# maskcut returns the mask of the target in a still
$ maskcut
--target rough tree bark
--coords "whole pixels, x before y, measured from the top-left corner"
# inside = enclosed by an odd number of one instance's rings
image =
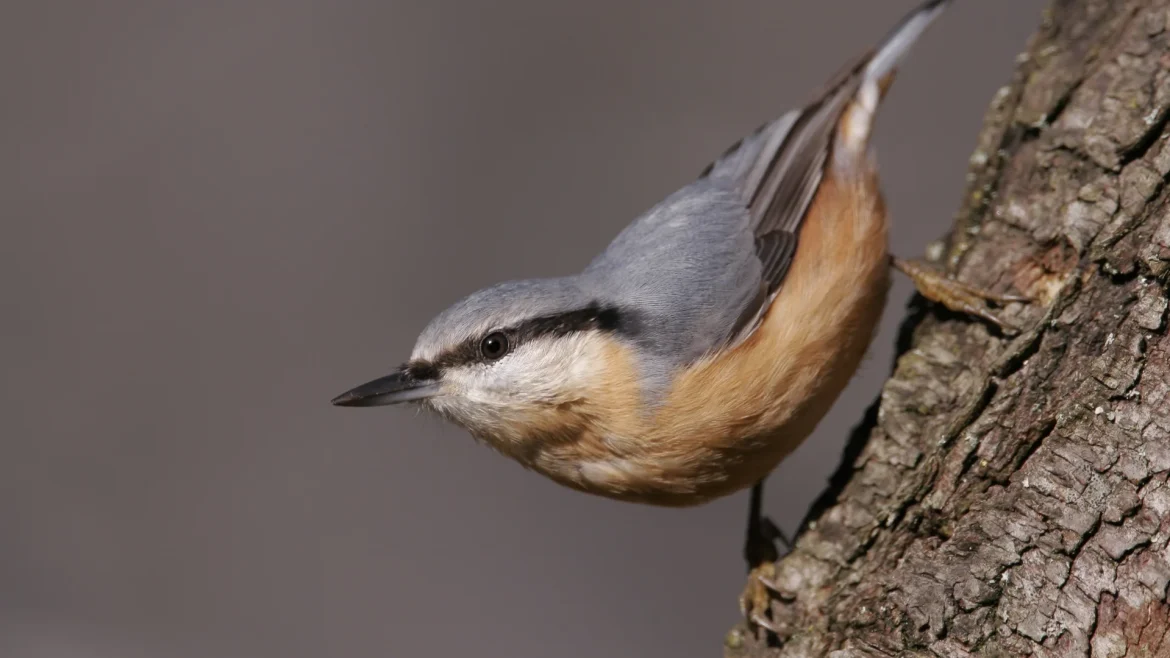
[[[1020,290],[1038,301],[1009,307],[1004,315],[1026,329],[1017,337],[1003,337],[982,324],[919,304],[904,329],[894,374],[852,442],[833,486],[807,520],[793,552],[776,565],[781,592],[771,600],[770,616],[782,633],[756,635],[740,625],[725,639],[728,658],[822,656],[836,658],[1010,656],[1170,656],[1170,481],[1170,338],[1166,337],[1170,233],[1170,0],[1056,0],[1018,64],[1013,83],[996,94],[971,163],[968,194],[941,257],[960,278],[997,290]]]

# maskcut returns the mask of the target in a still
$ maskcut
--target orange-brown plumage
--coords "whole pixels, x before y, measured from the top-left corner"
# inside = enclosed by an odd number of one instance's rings
[[[507,456],[567,487],[619,500],[678,507],[695,505],[752,487],[746,556],[756,575],[742,601],[749,620],[765,625],[767,572],[776,553],[761,513],[763,479],[813,432],[859,367],[880,319],[888,293],[890,263],[910,275],[924,295],[1007,328],[1007,324],[980,306],[986,300],[1010,301],[888,256],[886,210],[869,144],[878,105],[892,83],[898,62],[949,1],[925,0],[882,43],[841,71],[815,100],[768,123],[727,150],[695,179],[632,222],[579,275],[507,282],[476,291],[437,316],[421,334],[409,362],[393,373],[339,395],[334,404],[365,407],[417,400]]]
[[[747,340],[727,350],[710,355],[679,375],[662,406],[650,415],[644,415],[626,349],[616,343],[606,347],[604,385],[571,407],[543,416],[542,431],[564,438],[552,444],[546,441],[530,465],[573,488],[613,498],[671,506],[695,505],[749,486],[761,480],[811,433],[859,366],[884,308],[889,281],[886,213],[875,170],[865,168],[854,176],[828,175],[822,183],[800,233],[800,247],[779,294],[756,331]],[[602,477],[605,465],[612,465],[612,477]]]
[[[503,283],[474,293],[435,318],[420,337],[410,362],[397,372],[342,395],[337,404],[370,405],[419,400],[501,452],[566,486],[611,498],[671,506],[694,505],[758,484],[812,432],[859,367],[884,308],[889,282],[886,211],[868,142],[879,102],[892,83],[897,64],[948,1],[926,0],[875,48],[842,70],[815,100],[770,122],[729,149],[695,180],[630,224],[583,272],[573,277]]]

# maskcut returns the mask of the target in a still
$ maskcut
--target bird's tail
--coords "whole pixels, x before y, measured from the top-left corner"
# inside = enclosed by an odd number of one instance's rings
[[[939,15],[947,9],[953,0],[927,0],[908,15],[894,28],[874,51],[867,64],[863,75],[867,82],[871,81],[877,84],[883,92],[888,88],[896,72],[897,67],[920,37]]]
[[[849,146],[863,148],[868,142],[870,130],[879,104],[893,82],[899,65],[926,29],[946,10],[953,0],[927,0],[906,16],[864,60],[861,68],[859,84],[852,102],[843,119],[843,134]]]

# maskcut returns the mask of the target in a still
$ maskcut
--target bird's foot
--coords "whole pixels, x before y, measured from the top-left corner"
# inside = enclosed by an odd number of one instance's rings
[[[748,628],[753,629],[758,626],[769,628],[771,624],[769,617],[771,596],[765,583],[770,583],[775,576],[775,562],[767,562],[751,569],[746,585],[740,597],[740,609]]]
[[[990,302],[1000,305],[1011,303],[1027,303],[1033,300],[1025,296],[995,293],[953,279],[926,262],[918,260],[905,260],[891,255],[891,265],[908,276],[914,283],[918,292],[927,299],[940,304],[954,312],[975,316],[995,325],[1008,335],[1019,334],[1019,328],[988,309],[985,303]]]
[[[790,602],[796,599],[795,593],[786,591],[776,580],[776,563],[767,562],[752,569],[740,599],[741,611],[749,631],[754,632],[761,628],[782,637],[786,636],[784,625],[771,617],[771,602],[773,598]]]
[[[781,543],[786,550],[791,550],[792,543],[770,519],[762,516],[758,522],[750,525],[745,548],[745,557],[748,563],[749,571],[747,583],[740,597],[740,608],[749,629],[763,628],[776,633],[781,632],[770,619],[770,603],[774,593],[781,598],[791,598],[775,584],[776,570],[776,561],[780,557],[776,547],[777,542]]]

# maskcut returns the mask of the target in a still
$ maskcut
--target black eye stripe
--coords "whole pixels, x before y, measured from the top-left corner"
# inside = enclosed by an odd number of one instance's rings
[[[408,373],[412,377],[419,380],[432,380],[440,378],[440,370],[435,364],[429,361],[419,360],[406,365],[406,369]]]
[[[635,327],[629,316],[612,307],[605,307],[594,303],[584,308],[557,314],[532,318],[514,326],[502,329],[495,329],[467,341],[442,353],[432,361],[408,364],[412,373],[416,370],[438,376],[444,368],[476,362],[491,362],[482,353],[482,343],[488,335],[501,332],[506,338],[508,345],[507,352],[513,351],[525,342],[547,336],[559,337],[578,332],[595,331],[634,333]]]
[[[521,340],[528,340],[545,336],[561,336],[576,332],[594,330],[612,330],[616,328],[617,320],[617,311],[613,309],[602,309],[594,305],[585,309],[531,319],[515,327],[509,332]]]

